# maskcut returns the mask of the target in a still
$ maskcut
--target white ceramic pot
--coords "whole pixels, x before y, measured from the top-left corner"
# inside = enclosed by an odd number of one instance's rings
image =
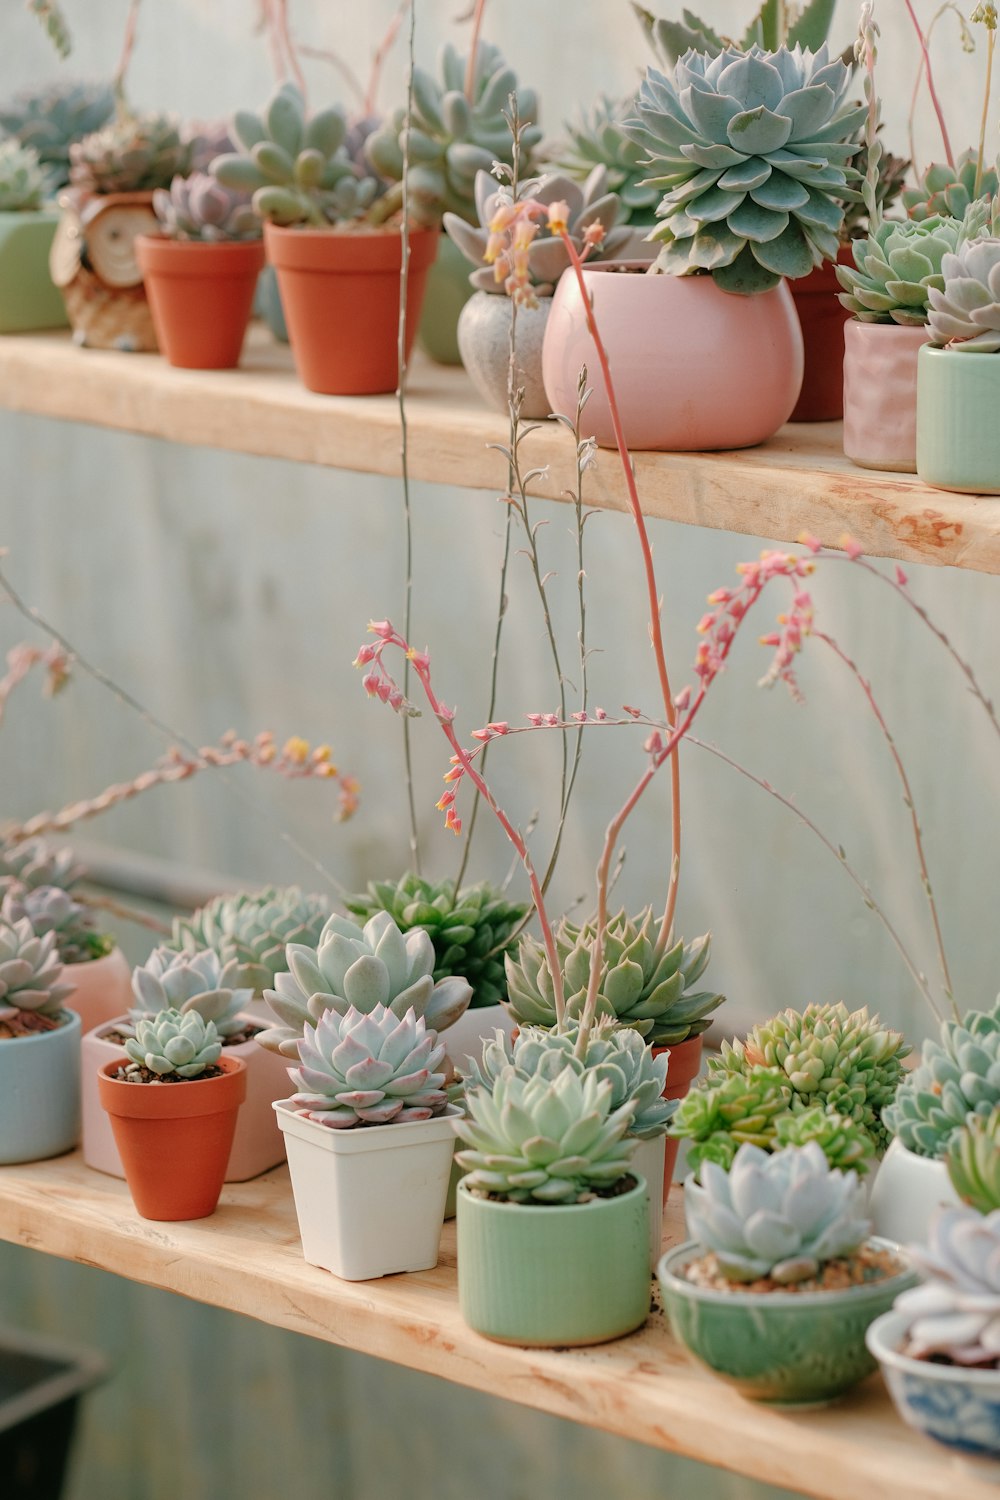
[[[465,1058],[472,1057],[476,1062],[480,1060],[484,1042],[491,1040],[498,1029],[509,1037],[515,1028],[515,1023],[507,1007],[499,1005],[468,1009],[453,1024],[440,1034],[440,1040],[446,1045],[448,1056],[459,1072],[464,1071]]]
[[[76,1012],[81,1018],[82,1031],[86,1033],[122,1015],[133,1003],[131,984],[131,969],[120,948],[116,947],[99,959],[64,966],[62,979],[73,984],[74,989],[67,1001],[67,1008]]]
[[[870,1352],[877,1358],[898,1413],[911,1428],[966,1455],[983,1455],[960,1463],[972,1479],[1000,1481],[1000,1370],[971,1368],[911,1358],[902,1352],[907,1332],[907,1315],[895,1311],[886,1313],[868,1327],[866,1339]],[[956,1480],[953,1491],[957,1498],[964,1492]]]
[[[666,1137],[662,1134],[652,1139],[639,1139],[631,1160],[630,1169],[645,1180],[649,1188],[650,1212],[650,1243],[651,1265],[654,1270],[663,1252],[662,1237],[662,1219],[664,1196],[665,1155]]]
[[[509,297],[480,290],[474,294],[462,309],[458,323],[457,336],[463,364],[474,386],[487,405],[506,413],[508,409],[508,375],[512,304]],[[516,319],[515,344],[518,383],[525,391],[520,415],[527,420],[546,418],[551,411],[542,379],[542,346],[552,298],[541,298],[535,308],[519,306]]]
[[[914,1154],[897,1139],[893,1139],[880,1166],[871,1191],[870,1208],[876,1234],[902,1244],[925,1243],[930,1222],[938,1206],[958,1206],[960,1201],[952,1186],[944,1162]]]
[[[0,1039],[0,1165],[46,1159],[72,1149],[78,1140],[80,1127],[80,1019],[74,1012],[64,1011],[65,1023],[54,1029],[28,1036]]]
[[[461,1112],[450,1106],[444,1115],[428,1120],[339,1130],[308,1119],[286,1099],[273,1104],[286,1146],[304,1259],[346,1280],[366,1280],[396,1273],[430,1269],[436,1265],[455,1139],[453,1121]]]

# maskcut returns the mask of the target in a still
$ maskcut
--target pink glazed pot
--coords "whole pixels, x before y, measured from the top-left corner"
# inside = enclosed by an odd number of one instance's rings
[[[644,263],[631,261],[585,267],[583,275],[608,356],[628,447],[678,452],[755,446],[770,437],[787,421],[797,401],[803,377],[803,341],[799,321],[787,285],[751,298],[722,292],[708,276],[646,275]],[[615,446],[604,381],[574,272],[564,272],[554,296],[543,347],[543,379],[554,412],[575,413],[580,370],[585,364],[593,393],[587,407],[587,426],[601,446]]]
[[[83,1034],[121,1015],[133,1002],[131,986],[131,968],[120,949],[116,946],[111,952],[97,959],[64,966],[62,979],[75,987],[65,1006],[80,1015]]]
[[[844,396],[844,452],[858,466],[877,470],[916,473],[917,368],[919,351],[928,338],[927,327],[869,323],[853,319],[845,325]]]

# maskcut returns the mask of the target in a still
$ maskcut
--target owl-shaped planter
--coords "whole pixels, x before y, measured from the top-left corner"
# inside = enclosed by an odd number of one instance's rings
[[[152,193],[136,192],[79,197],[71,191],[61,196],[62,217],[52,245],[50,267],[53,282],[61,289],[75,342],[85,347],[122,350],[127,352],[156,351],[158,346],[135,249],[135,237],[156,232],[159,226],[152,208]]]

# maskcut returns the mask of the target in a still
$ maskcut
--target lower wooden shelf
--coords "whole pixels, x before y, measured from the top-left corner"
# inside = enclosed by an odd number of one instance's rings
[[[533,1351],[493,1344],[468,1329],[458,1314],[454,1225],[445,1225],[440,1262],[435,1271],[348,1284],[303,1262],[286,1168],[280,1168],[250,1183],[228,1186],[213,1218],[188,1224],[156,1224],[137,1217],[124,1183],[88,1169],[78,1153],[51,1161],[0,1168],[0,1238],[381,1358],[553,1414],[826,1500],[877,1496],[885,1500],[997,1500],[984,1468],[950,1454],[913,1434],[898,1421],[878,1375],[835,1408],[797,1413],[759,1407],[744,1400],[691,1362],[672,1338],[662,1312],[655,1307],[644,1330],[616,1343],[584,1351]],[[678,1241],[684,1232],[680,1194],[675,1192],[664,1220],[664,1245]]]

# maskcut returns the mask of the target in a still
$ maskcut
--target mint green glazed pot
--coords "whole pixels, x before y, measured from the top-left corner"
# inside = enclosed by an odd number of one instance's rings
[[[81,1021],[78,1014],[62,1010],[63,1024],[54,1029],[28,1036],[0,1039],[0,1165],[42,1160],[73,1149],[79,1139],[81,1099]]]
[[[657,1269],[664,1305],[675,1337],[703,1364],[750,1399],[788,1406],[822,1405],[837,1398],[874,1370],[877,1363],[866,1347],[865,1334],[872,1321],[891,1308],[896,1296],[919,1280],[910,1269],[880,1281],[836,1291],[754,1293],[746,1291],[718,1291],[693,1285],[683,1274],[687,1265],[705,1252],[702,1246],[691,1240],[663,1255]],[[899,1252],[894,1242],[872,1238],[870,1245]]]
[[[49,270],[49,252],[60,217],[59,209],[34,211],[0,211],[0,333],[13,333],[65,327],[68,321],[63,297],[52,281]]]
[[[977,494],[1000,494],[1000,353],[974,353],[924,346],[919,353],[917,392],[917,473],[925,483],[942,489]]]
[[[583,1204],[537,1206],[494,1201],[474,1196],[463,1179],[457,1191],[458,1299],[463,1319],[476,1331],[498,1342],[535,1347],[560,1347],[599,1344],[630,1333],[644,1323],[650,1310],[649,1203],[646,1182],[639,1177],[635,1188],[614,1198],[599,1198]]]

